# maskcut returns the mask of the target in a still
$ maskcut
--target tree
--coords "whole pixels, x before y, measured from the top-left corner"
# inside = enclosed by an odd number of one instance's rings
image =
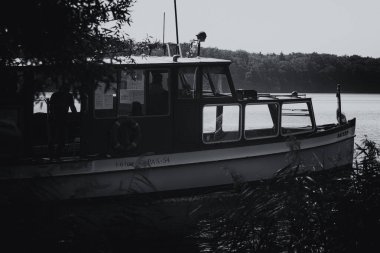
[[[130,24],[130,14],[129,9],[136,0],[30,0],[26,1],[20,0],[11,0],[0,9],[0,67],[14,64],[16,59],[28,62],[43,64],[67,64],[84,62],[90,57],[94,59],[101,59],[106,55],[115,55],[119,51],[132,43],[122,30],[124,24]]]

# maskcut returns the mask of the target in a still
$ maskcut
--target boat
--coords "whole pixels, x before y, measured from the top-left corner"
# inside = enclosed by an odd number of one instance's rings
[[[88,77],[81,80],[74,80],[75,85],[91,87],[80,93],[80,112],[69,114],[70,123],[68,140],[60,160],[49,159],[48,154],[49,125],[47,104],[47,96],[42,99],[33,97],[37,90],[30,89],[43,82],[50,83],[46,87],[57,87],[69,74],[56,74],[52,66],[22,66],[9,68],[14,78],[14,85],[23,87],[17,94],[1,100],[0,112],[10,125],[16,127],[19,133],[12,137],[1,154],[0,181],[2,199],[20,199],[48,201],[53,200],[72,200],[156,193],[187,193],[196,191],[224,189],[232,186],[238,178],[246,183],[272,178],[277,171],[295,163],[301,171],[320,171],[352,166],[356,119],[345,120],[340,109],[340,91],[337,92],[338,102],[338,121],[322,125],[316,123],[311,97],[299,93],[281,94],[258,93],[254,90],[237,89],[232,79],[229,67],[232,61],[198,56],[188,57],[169,53],[164,56],[142,56],[120,57],[116,60],[106,59],[90,66],[100,77]],[[150,86],[152,82],[160,82],[160,92]],[[87,71],[89,66],[76,66],[76,72]],[[41,104],[40,111],[33,110],[37,103]]]

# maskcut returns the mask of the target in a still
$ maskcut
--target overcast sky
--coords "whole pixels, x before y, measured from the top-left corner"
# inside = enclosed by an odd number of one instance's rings
[[[200,31],[204,31],[208,34],[204,47],[217,47],[221,49],[242,49],[250,52],[275,53],[288,53],[295,52],[310,53],[315,52],[342,55],[351,55],[355,54],[363,56],[380,57],[380,0],[228,0],[177,0],[179,35],[180,42],[189,42]],[[132,25],[126,28],[129,35],[137,40],[142,40],[148,35],[162,41],[163,29],[163,13],[166,12],[166,26],[165,41],[175,42],[174,0],[137,0],[132,10]]]

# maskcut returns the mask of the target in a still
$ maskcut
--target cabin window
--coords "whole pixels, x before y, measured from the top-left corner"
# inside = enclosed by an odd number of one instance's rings
[[[107,118],[116,117],[117,109],[116,107],[117,103],[117,88],[116,75],[112,75],[106,80],[98,81],[94,96],[94,107],[95,117],[102,118]]]
[[[303,102],[301,103],[286,103],[282,104],[281,123],[281,131],[283,135],[287,135],[303,133],[312,131],[313,129],[311,114],[307,102]]]
[[[34,92],[34,97],[33,114],[46,114],[48,110],[48,103],[53,93],[58,91],[63,84],[69,82],[62,76],[58,76],[54,77],[47,74],[42,73],[35,73],[35,81],[38,91]],[[81,106],[80,97],[77,92],[74,97],[73,87],[79,87],[81,84],[78,82],[70,82],[71,88],[70,93],[73,94],[74,104],[78,113],[81,111]],[[71,113],[71,108],[69,108],[69,113]]]
[[[195,97],[196,83],[196,75],[198,68],[196,67],[187,67],[183,68],[179,68],[178,73],[178,95],[177,97],[181,99],[194,99]]]
[[[169,76],[167,70],[135,70],[131,72],[125,71],[121,71],[120,82],[119,115],[142,116],[147,115],[167,115],[169,111],[169,103],[168,80]]]
[[[202,82],[202,95],[205,96],[212,96],[216,97],[221,96],[231,96],[231,93],[229,85],[227,76],[226,75],[226,69],[223,67],[204,67],[203,69]]]
[[[258,139],[277,136],[278,134],[278,109],[279,107],[277,103],[268,103],[264,104],[247,104],[245,108],[245,117],[244,134],[246,139]]]
[[[48,109],[47,102],[51,100],[50,99],[52,95],[55,92],[36,92],[34,96],[34,101],[33,114],[40,113],[44,113],[46,114]],[[74,105],[78,113],[79,112],[81,111],[81,104],[79,95],[78,95],[73,98],[74,100]],[[67,112],[72,113],[71,108],[69,108]],[[70,92],[71,94],[73,93],[71,92]]]
[[[136,70],[131,73],[127,71],[121,71],[120,80],[120,86],[119,111],[119,115],[127,115],[138,116],[145,115],[146,110],[145,95],[145,78],[144,74],[142,70]]]
[[[241,136],[240,127],[240,110],[241,110],[239,105],[206,105],[203,109],[203,117],[202,138],[204,143],[208,143],[225,142],[235,141],[239,140]]]

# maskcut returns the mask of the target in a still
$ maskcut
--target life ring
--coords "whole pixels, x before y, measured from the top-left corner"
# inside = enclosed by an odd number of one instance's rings
[[[141,131],[140,127],[138,123],[132,119],[127,119],[122,121],[120,120],[116,120],[113,125],[111,129],[111,145],[113,153],[119,154],[123,154],[132,152],[136,152],[138,148],[141,141]]]

